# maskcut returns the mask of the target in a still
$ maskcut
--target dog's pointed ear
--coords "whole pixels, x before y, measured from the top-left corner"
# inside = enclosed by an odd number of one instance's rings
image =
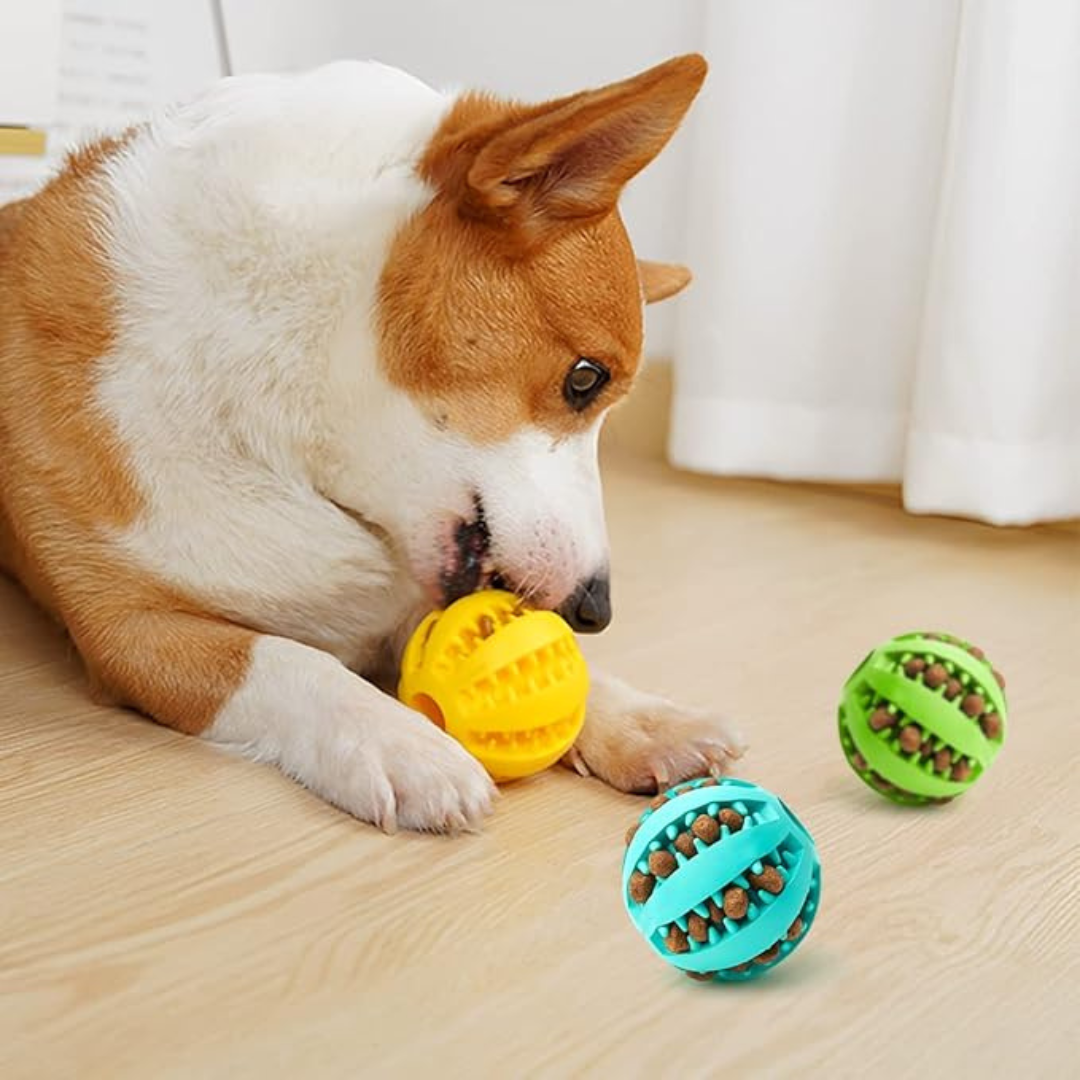
[[[679,293],[690,284],[692,277],[690,270],[682,265],[640,260],[636,262],[646,305],[667,299]]]
[[[668,61],[627,80],[532,107],[506,105],[473,95],[459,101],[428,148],[421,170],[456,202],[462,214],[510,227],[525,239],[537,239],[561,228],[603,216],[613,209],[624,186],[660,152],[677,128],[701,86],[708,68],[702,56],[691,54]]]

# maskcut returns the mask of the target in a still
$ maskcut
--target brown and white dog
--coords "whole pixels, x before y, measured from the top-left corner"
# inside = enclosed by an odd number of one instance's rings
[[[494,582],[564,614],[581,631],[601,630],[609,619],[607,552],[596,452],[603,415],[632,385],[642,345],[642,303],[675,294],[689,278],[681,268],[636,262],[616,206],[622,187],[664,147],[699,89],[707,66],[691,54],[619,83],[530,107],[477,94],[443,95],[396,69],[346,62],[301,75],[226,79],[192,103],[76,153],[41,193],[0,210],[0,564],[66,626],[101,697],[276,766],[340,808],[389,829],[450,830],[475,826],[490,809],[494,789],[481,766],[439,729],[380,690],[403,639],[425,609]],[[596,674],[585,727],[568,763],[635,792],[723,766],[741,751],[739,737],[718,717],[687,710]]]

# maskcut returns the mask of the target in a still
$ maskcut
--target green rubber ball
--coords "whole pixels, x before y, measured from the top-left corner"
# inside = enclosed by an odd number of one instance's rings
[[[1006,721],[1005,680],[980,650],[960,638],[944,633],[914,633],[899,635],[871,652],[846,682],[838,711],[840,740],[849,764],[865,783],[892,801],[906,805],[947,802],[969,789],[995,759],[1003,744]]]

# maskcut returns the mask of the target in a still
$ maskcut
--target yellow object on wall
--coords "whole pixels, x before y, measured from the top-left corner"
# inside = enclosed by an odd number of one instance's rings
[[[45,132],[36,129],[15,127],[0,127],[0,154],[9,155],[32,156],[39,157],[45,154],[47,141]]]

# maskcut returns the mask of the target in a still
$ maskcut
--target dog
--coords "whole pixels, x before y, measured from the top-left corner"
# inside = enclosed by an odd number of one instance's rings
[[[624,185],[662,151],[706,77],[704,59],[688,54],[620,82],[530,106],[479,93],[442,94],[399,70],[369,62],[339,62],[305,74],[226,78],[190,103],[75,151],[42,191],[0,210],[0,565],[64,625],[86,667],[93,696],[276,767],[334,805],[385,830],[474,830],[491,811],[494,789],[484,769],[443,731],[387,694],[404,640],[426,611],[484,587],[509,588],[533,605],[558,611],[580,632],[602,631],[611,617],[607,546],[596,450],[602,420],[632,385],[641,354],[643,304],[676,294],[690,279],[684,268],[636,261],[616,205]],[[721,716],[685,709],[594,672],[585,725],[565,763],[625,791],[650,792],[688,776],[724,770],[742,751],[741,737]]]

